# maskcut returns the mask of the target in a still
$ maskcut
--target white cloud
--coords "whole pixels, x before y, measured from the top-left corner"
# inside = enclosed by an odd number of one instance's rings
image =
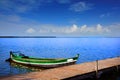
[[[86,31],[87,27],[87,25],[83,25],[82,27],[81,25],[80,32],[82,32]]]
[[[31,33],[31,34],[36,32],[35,29],[31,28],[30,28],[26,30],[27,33]]]
[[[56,30],[58,31],[54,30],[54,32],[64,33],[65,34],[70,34],[76,32],[78,28],[77,25],[73,24],[73,26],[69,27],[62,27],[58,29]]]
[[[70,6],[70,10],[72,10],[76,12],[79,12],[88,10],[92,9],[93,4],[88,3],[84,2],[80,2],[73,4]]]
[[[106,14],[102,14],[101,13],[100,18],[109,17],[110,15],[110,13],[104,13]]]
[[[77,29],[78,28],[77,25],[73,24],[73,25],[70,29],[71,32],[75,32]]]
[[[103,32],[104,30],[100,24],[98,24],[96,28],[97,31],[99,32]]]

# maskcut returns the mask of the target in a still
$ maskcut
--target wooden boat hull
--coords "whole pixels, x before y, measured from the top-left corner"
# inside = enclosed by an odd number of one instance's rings
[[[76,63],[77,60],[79,56],[73,57],[73,58],[59,59],[46,59],[46,60],[41,58],[39,59],[36,58],[35,60],[32,58],[21,58],[23,57],[20,58],[16,58],[16,55],[15,57],[13,53],[11,54],[10,55],[11,61],[16,62],[14,63],[24,64],[22,65],[32,66],[44,68],[51,68],[58,67],[62,66],[69,65]],[[43,61],[44,61],[44,62],[43,63]]]
[[[53,68],[58,67],[71,65],[76,63],[76,61],[71,62],[67,63],[57,64],[48,65],[38,64],[33,64],[27,63],[29,64],[25,63],[21,63],[13,60],[11,61],[22,65],[34,67],[43,68]]]

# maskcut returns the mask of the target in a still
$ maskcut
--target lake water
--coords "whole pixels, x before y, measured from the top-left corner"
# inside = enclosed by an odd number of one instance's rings
[[[52,58],[58,58],[65,57],[63,58],[72,57],[79,53],[80,55],[79,60],[78,58],[77,64],[85,62],[90,62],[92,61],[104,59],[114,57],[120,56],[120,38],[0,38],[0,76],[6,76],[10,75],[19,74],[30,72],[36,70],[32,68],[20,67],[22,66],[16,66],[16,63],[15,66],[10,65],[10,63],[9,62],[5,62],[6,59],[9,58],[9,51],[20,51],[27,55],[35,57]]]

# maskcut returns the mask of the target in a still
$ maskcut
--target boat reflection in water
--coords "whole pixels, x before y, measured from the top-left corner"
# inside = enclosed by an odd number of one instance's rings
[[[16,63],[12,61],[10,61],[10,65],[11,67],[16,68],[20,70],[25,69],[31,72],[32,71],[41,71],[46,69],[42,68],[36,67],[25,65]]]

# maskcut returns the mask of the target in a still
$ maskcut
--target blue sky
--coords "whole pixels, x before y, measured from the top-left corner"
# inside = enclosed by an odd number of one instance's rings
[[[62,36],[81,37],[90,37],[88,36],[95,37],[120,37],[120,0],[0,0],[0,36]]]

